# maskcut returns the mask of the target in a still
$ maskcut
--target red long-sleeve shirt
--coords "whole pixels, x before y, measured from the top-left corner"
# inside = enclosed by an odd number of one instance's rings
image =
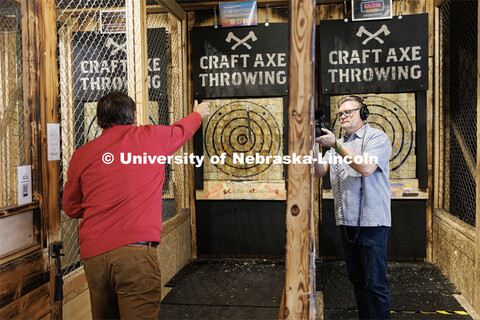
[[[100,136],[75,151],[69,164],[68,177],[63,194],[63,209],[68,216],[83,219],[80,224],[79,233],[82,259],[92,257],[130,243],[145,241],[160,241],[162,226],[162,189],[165,178],[165,164],[160,164],[156,161],[152,164],[133,164],[133,156],[150,156],[150,162],[154,157],[171,155],[187,142],[199,127],[202,121],[201,115],[195,112],[170,126],[151,126],[116,125],[103,131]],[[107,164],[101,159],[105,153],[111,153],[114,158],[113,163]],[[121,152],[124,160],[127,160],[130,153],[132,162],[128,164],[121,163]],[[103,160],[110,160],[107,155]]]

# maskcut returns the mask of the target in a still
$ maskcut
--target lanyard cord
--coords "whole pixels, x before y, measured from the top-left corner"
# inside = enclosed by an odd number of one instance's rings
[[[359,208],[357,226],[357,230],[352,241],[349,237],[346,231],[346,222],[343,204],[343,198],[341,185],[340,172],[340,165],[337,161],[335,164],[337,184],[337,188],[339,209],[340,213],[339,218],[346,240],[351,243],[355,243],[358,238],[360,231],[360,227],[361,219],[363,214],[364,196],[364,188],[365,184],[363,174],[361,177],[361,183],[359,191]],[[364,140],[366,133],[366,127],[364,134],[362,138],[361,152],[362,156],[364,152]],[[342,174],[344,171],[342,167]]]

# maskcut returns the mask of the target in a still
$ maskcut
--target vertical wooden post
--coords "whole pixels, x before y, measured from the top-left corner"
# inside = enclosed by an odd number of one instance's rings
[[[439,11],[438,7],[435,7],[435,37],[434,35],[435,43],[435,55],[434,59],[435,63],[435,67],[434,71],[435,75],[434,79],[435,83],[434,92],[434,161],[434,165],[433,206],[433,210],[440,208],[439,197],[439,192],[442,192],[439,189],[440,184],[439,180],[440,174],[440,145],[441,141],[440,136],[440,73],[441,75],[440,66],[440,40]]]
[[[139,0],[126,0],[126,22],[127,53],[128,93],[135,101],[136,105],[136,111],[137,125],[145,125],[150,123],[149,118],[148,78],[147,30],[146,11],[146,2]]]
[[[476,174],[476,216],[475,239],[475,283],[480,284],[480,162],[479,158],[480,152],[480,86],[480,81],[478,80],[480,76],[480,60],[477,59],[477,151]],[[480,286],[476,284],[475,289],[474,307],[476,311],[480,313]],[[480,20],[476,21],[478,25],[477,38],[477,57],[480,52]],[[480,3],[477,3],[478,7],[478,18],[480,19]]]
[[[190,209],[191,217],[190,215],[191,237],[191,244],[192,258],[197,258],[197,241],[196,212],[195,199],[196,201],[195,178],[195,173],[193,165],[189,165],[188,176],[191,182],[189,185],[190,199]],[[192,72],[192,65],[191,63],[187,65],[188,69],[187,75],[188,85],[184,88],[188,88],[188,100],[193,102],[193,97]],[[187,15],[187,31],[190,36],[191,31],[195,24],[195,13],[190,11]],[[194,153],[194,148],[193,139],[190,139],[188,146],[189,153]],[[187,51],[188,57],[188,61],[192,61],[192,49],[190,45]]]
[[[313,173],[311,165],[303,164],[290,164],[287,170],[288,187],[286,221],[286,240],[285,287],[285,307],[284,311],[285,319],[315,319],[315,289],[314,250],[313,187]],[[290,0],[290,51],[289,82],[290,90],[288,115],[289,127],[288,147],[289,155],[309,155],[313,147],[314,73],[314,56],[315,1],[306,1]]]
[[[38,30],[36,8],[34,1],[23,1],[21,5],[22,29],[23,81],[24,122],[25,152],[25,164],[32,164],[32,186],[38,186],[37,161],[38,148],[36,134],[32,134],[36,129],[36,119],[37,115],[34,111],[39,102],[38,87],[38,72],[37,68],[38,60]],[[38,190],[33,189],[32,192],[35,194]]]
[[[433,194],[434,194],[433,189],[433,144],[433,108],[434,108],[432,100],[427,98],[427,155],[428,185],[427,183],[428,191],[428,197],[426,205],[426,260],[432,263],[433,259],[433,201],[434,203]],[[435,71],[435,54],[434,45],[430,40],[428,58],[429,66],[429,85],[427,93],[427,97],[431,97],[434,91],[434,79],[433,75]],[[435,9],[433,1],[427,1],[426,6],[426,11],[428,14],[429,19],[428,20],[429,38],[433,40],[435,32],[435,18],[434,13]]]
[[[58,85],[57,52],[56,0],[37,0],[40,30],[38,43],[40,47],[39,68],[40,104],[39,102],[40,116],[41,121],[39,125],[41,148],[41,168],[42,207],[42,211],[47,217],[47,245],[50,251],[50,303],[52,306],[51,319],[62,319],[62,301],[57,301],[54,299],[55,291],[55,283],[57,271],[56,259],[52,258],[51,244],[56,241],[61,241],[60,226],[59,169],[59,161],[48,161],[47,132],[47,123],[59,123],[58,104]]]

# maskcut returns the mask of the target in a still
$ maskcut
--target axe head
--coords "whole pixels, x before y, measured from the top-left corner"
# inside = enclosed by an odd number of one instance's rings
[[[363,34],[365,30],[364,26],[360,26],[360,27],[357,32],[356,35],[357,37],[361,37]]]
[[[233,33],[231,32],[229,32],[227,38],[224,40],[229,43],[230,43],[233,38]]]
[[[381,30],[383,31],[384,35],[389,35],[391,33],[386,25],[382,25]]]
[[[249,35],[252,40],[252,41],[256,41],[257,39],[257,38],[255,34],[253,31],[250,31]]]

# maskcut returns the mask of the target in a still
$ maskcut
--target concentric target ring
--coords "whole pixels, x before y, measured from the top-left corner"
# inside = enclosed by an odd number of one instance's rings
[[[225,163],[213,164],[222,172],[235,178],[246,178],[255,176],[267,170],[273,163],[255,163],[251,164],[234,161],[243,157],[250,156],[254,156],[258,153],[261,156],[274,156],[279,154],[281,143],[281,134],[280,127],[271,112],[263,106],[249,101],[235,101],[224,105],[214,112],[207,122],[204,133],[204,146],[209,159],[213,156],[219,156],[224,152],[226,155]],[[247,113],[247,105],[249,110]]]
[[[392,151],[392,155],[390,159],[391,167],[392,172],[400,168],[407,160],[407,158],[412,154],[414,143],[414,127],[406,110],[399,103],[387,98],[379,96],[368,96],[363,98],[370,112],[370,115],[367,122],[373,127],[389,134],[389,138],[391,139]],[[339,133],[339,137],[344,136],[344,131],[340,128]],[[368,103],[369,97],[371,101],[375,99],[377,103]],[[384,100],[382,102],[378,103],[378,99]]]

